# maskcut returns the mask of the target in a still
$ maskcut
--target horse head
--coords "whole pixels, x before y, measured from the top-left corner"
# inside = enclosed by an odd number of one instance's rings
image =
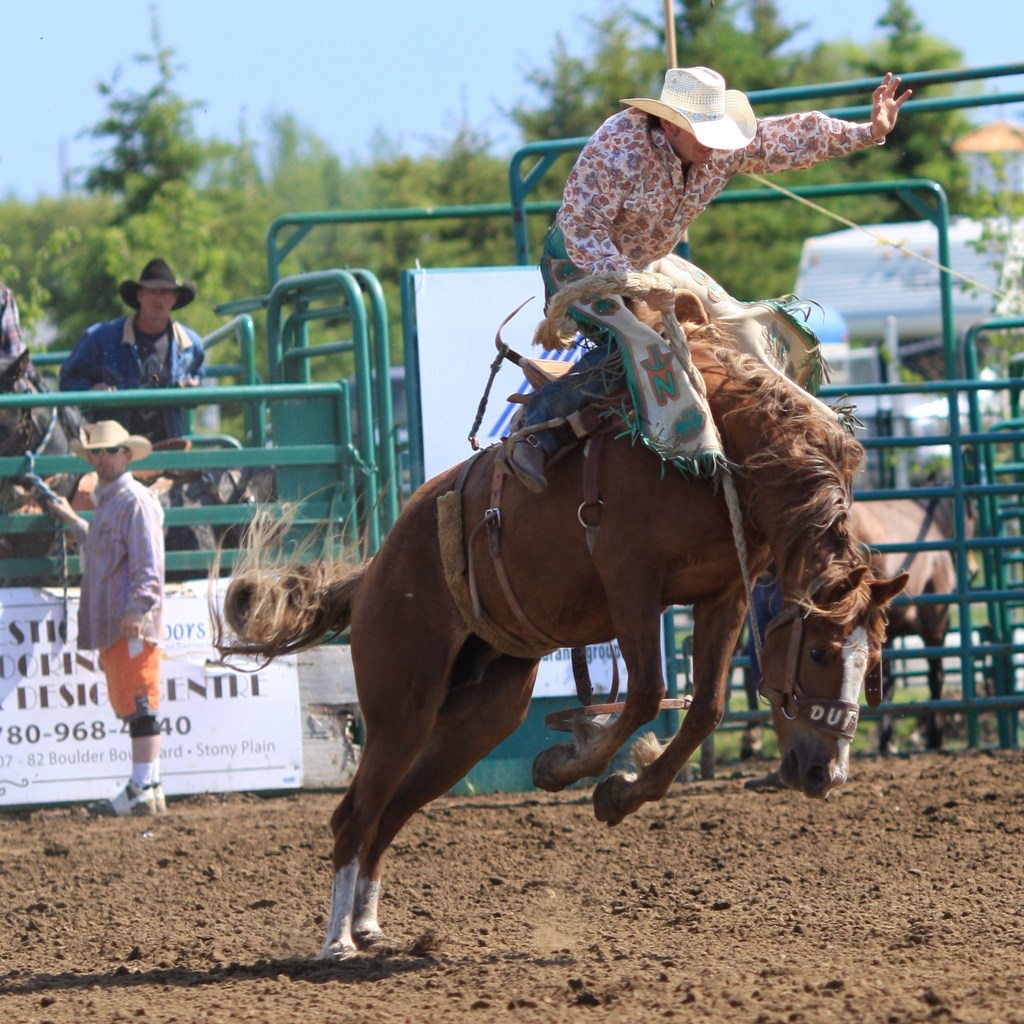
[[[70,440],[78,436],[82,421],[80,412],[75,408],[42,405],[31,407],[0,406],[0,455],[7,456],[25,455],[29,457],[29,473],[19,477],[0,477],[0,512],[38,511],[36,491],[40,480],[34,473],[32,460],[38,455],[67,455],[70,451]],[[31,362],[29,352],[25,351],[16,357],[0,360],[0,394],[45,394],[50,390]],[[68,497],[73,493],[78,478],[76,474],[62,473],[44,482],[49,489]]]
[[[761,695],[770,701],[781,756],[780,779],[787,786],[822,799],[834,788],[847,780],[850,746],[857,726],[861,688],[880,665],[886,622],[885,606],[905,588],[908,578],[905,572],[889,580],[872,576],[866,563],[835,573],[830,581],[819,580],[804,594],[786,599],[780,612],[767,625],[763,644]],[[881,698],[880,685],[867,685],[868,704],[876,708]]]
[[[29,354],[26,350],[18,356],[0,360],[0,394],[24,393],[36,390],[32,383],[33,370],[29,358]],[[18,435],[25,432],[26,412],[19,408],[0,408],[0,449],[9,454],[15,451]]]

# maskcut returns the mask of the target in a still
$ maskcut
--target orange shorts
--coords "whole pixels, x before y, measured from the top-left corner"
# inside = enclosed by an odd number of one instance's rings
[[[110,703],[117,716],[126,720],[140,714],[155,714],[159,707],[160,693],[160,672],[162,651],[154,645],[143,642],[142,651],[132,658],[128,652],[129,641],[123,639],[100,652],[100,663],[105,673]]]

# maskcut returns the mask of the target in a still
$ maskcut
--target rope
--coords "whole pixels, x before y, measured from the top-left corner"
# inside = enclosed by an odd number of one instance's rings
[[[749,569],[742,516],[734,479],[730,470],[724,469],[722,477],[723,489],[733,531],[733,535],[744,585],[747,594],[750,630],[754,639],[755,651],[759,666],[763,664],[762,642],[752,610],[753,606],[753,589]]]
[[[674,313],[668,312],[661,315],[666,339],[675,356],[679,361],[694,390],[705,402],[707,398],[706,385],[701,374],[693,368],[690,350],[684,333]]]
[[[61,523],[50,510],[47,503],[46,510],[54,521],[55,537],[59,542],[58,578],[62,591],[62,606],[65,629],[68,619],[68,596],[69,582],[67,546],[65,532]],[[30,451],[25,454],[29,469],[21,476],[49,502],[56,500],[57,496],[35,471],[35,457],[39,449]],[[53,423],[51,419],[51,431]]]
[[[34,450],[30,454],[35,455],[40,454],[44,451],[53,435],[58,418],[58,407],[51,407],[50,415],[47,427],[41,439]]]
[[[572,304],[613,296],[645,297],[650,291],[674,294],[674,286],[670,279],[660,273],[631,271],[589,275],[579,278],[562,288],[548,299],[546,317],[539,323],[533,342],[549,350],[569,347],[574,342],[579,324],[566,313]]]
[[[483,393],[479,402],[477,412],[469,433],[468,439],[474,451],[479,451],[481,447],[477,434],[482,423],[490,393],[496,376],[506,355],[509,351],[509,346],[502,342],[498,347],[498,352],[490,367],[490,374]]]
[[[1005,300],[1007,295],[945,265],[911,249],[903,242],[898,242],[879,233],[872,231],[777,184],[760,175],[747,172],[747,176],[768,188],[776,191],[790,199],[795,201],[846,226],[857,230],[869,237],[878,245],[891,247],[940,271],[944,272],[970,286],[989,293],[1000,300]]]

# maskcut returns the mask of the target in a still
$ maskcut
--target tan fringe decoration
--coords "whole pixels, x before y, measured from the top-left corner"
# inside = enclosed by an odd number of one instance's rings
[[[674,285],[668,277],[659,273],[649,272],[619,272],[615,273],[586,275],[570,283],[549,298],[546,309],[546,318],[539,323],[535,332],[533,343],[551,351],[572,347],[579,324],[567,315],[568,308],[576,303],[590,302],[614,295],[642,298],[652,291],[674,293]]]

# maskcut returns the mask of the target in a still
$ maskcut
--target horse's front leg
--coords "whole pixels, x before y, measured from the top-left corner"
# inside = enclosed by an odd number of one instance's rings
[[[575,742],[557,745],[541,752],[533,763],[533,781],[537,787],[554,793],[585,777],[599,776],[605,772],[616,754],[633,732],[656,715],[665,692],[660,653],[660,614],[656,607],[636,622],[630,630],[618,628],[619,645],[628,671],[629,686],[622,713],[608,726],[599,726],[591,722],[581,722],[575,730]]]
[[[725,710],[729,664],[742,627],[745,602],[741,593],[710,607],[698,604],[694,610],[693,656],[694,672],[693,697],[678,733],[663,750],[651,736],[634,745],[634,759],[639,762],[637,772],[611,774],[596,787],[593,798],[596,818],[611,825],[618,824],[628,814],[633,813],[646,802],[661,799],[688,760],[720,722]]]
[[[353,920],[357,888],[358,862],[355,858],[336,872],[332,883],[331,900],[331,908],[326,938],[320,955],[321,959],[338,961],[348,959],[356,954],[357,947],[353,937]]]
[[[375,879],[359,875],[356,881],[351,929],[352,938],[359,949],[367,949],[379,943],[383,938],[383,932],[379,923],[378,910],[381,885],[379,877]]]

